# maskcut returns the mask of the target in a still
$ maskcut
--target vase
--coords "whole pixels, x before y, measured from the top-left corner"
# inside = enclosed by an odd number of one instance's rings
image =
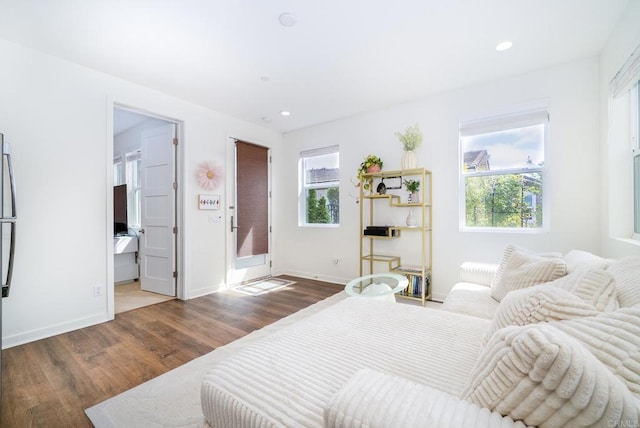
[[[413,209],[412,211],[410,208],[409,213],[406,218],[406,225],[410,227],[415,227],[417,224],[417,220],[414,216],[413,213]]]
[[[410,150],[406,151],[404,151],[404,152],[401,159],[401,165],[402,169],[413,169],[417,167],[417,157],[414,151]]]
[[[410,194],[408,200],[411,203],[420,203],[419,192],[414,192]]]
[[[366,172],[369,173],[381,172],[381,168],[379,164],[374,164],[367,168]]]

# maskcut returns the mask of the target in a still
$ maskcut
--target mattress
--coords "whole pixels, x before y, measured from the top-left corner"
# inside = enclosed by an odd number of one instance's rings
[[[243,427],[323,427],[323,409],[331,397],[360,369],[369,368],[424,384],[456,396],[461,392],[478,355],[483,337],[490,325],[490,321],[453,313],[403,304],[353,297],[341,301],[326,309],[258,341],[213,366],[204,378],[201,390],[201,401],[206,424],[214,428]]]

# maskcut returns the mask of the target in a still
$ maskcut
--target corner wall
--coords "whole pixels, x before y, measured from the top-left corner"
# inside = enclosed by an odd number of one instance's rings
[[[424,135],[424,142],[417,151],[419,165],[433,171],[433,269],[434,299],[443,299],[458,278],[458,266],[465,260],[498,262],[506,245],[511,243],[537,251],[567,251],[574,248],[599,252],[600,244],[599,92],[598,58],[591,58],[491,83],[440,94],[418,101],[289,133],[284,138],[287,182],[283,185],[282,194],[285,199],[279,221],[287,239],[286,246],[281,242],[277,250],[278,259],[283,261],[282,269],[290,273],[345,283],[359,274],[358,246],[359,224],[358,206],[353,196],[358,193],[351,181],[355,181],[357,167],[367,154],[377,154],[384,160],[384,170],[399,169],[402,147],[394,134],[417,121]],[[548,100],[551,114],[549,151],[544,159],[550,171],[545,191],[549,193],[550,215],[550,232],[538,234],[459,232],[458,122],[463,117],[485,115],[514,108],[542,99]],[[300,151],[335,144],[340,146],[340,183],[341,225],[334,230],[297,227],[297,158]],[[336,266],[331,262],[334,258],[340,259]]]
[[[107,302],[113,295],[94,296],[94,285],[101,285],[107,290],[113,264],[108,251],[113,241],[107,224],[108,196],[112,181],[112,103],[128,106],[183,122],[182,149],[181,203],[184,208],[180,238],[184,244],[184,265],[178,268],[184,287],[183,298],[189,298],[212,292],[222,287],[225,281],[225,222],[209,224],[206,211],[197,210],[197,195],[202,192],[195,181],[194,172],[198,163],[208,159],[224,166],[227,135],[236,135],[272,148],[277,154],[281,147],[281,135],[271,130],[243,122],[129,82],[70,63],[0,39],[0,56],[4,65],[0,68],[0,130],[12,147],[16,176],[18,212],[17,239],[13,286],[10,297],[3,299],[3,347],[10,347],[108,320]],[[223,184],[218,188],[223,208],[227,206]]]

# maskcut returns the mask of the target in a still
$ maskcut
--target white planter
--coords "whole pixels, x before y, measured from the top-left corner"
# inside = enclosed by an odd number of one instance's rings
[[[410,227],[415,227],[417,224],[417,220],[414,216],[412,211],[410,208],[409,213],[406,218],[406,225]]]
[[[402,169],[412,169],[417,167],[417,157],[415,153],[416,152],[409,150],[411,151],[404,151],[403,155],[401,159],[401,165]]]

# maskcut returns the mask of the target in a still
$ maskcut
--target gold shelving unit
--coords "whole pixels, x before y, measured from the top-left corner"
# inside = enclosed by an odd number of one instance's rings
[[[363,174],[360,184],[360,276],[387,271],[406,275],[410,280],[410,285],[405,293],[396,295],[402,298],[420,301],[423,306],[432,297],[432,286],[431,281],[432,275],[432,215],[431,211],[432,179],[431,172],[423,168],[414,169],[385,171]],[[396,188],[384,194],[365,191],[364,186],[365,181],[371,181],[371,189],[376,189],[378,184],[384,179],[399,179],[401,187],[404,179],[419,179],[421,183],[419,194],[419,202],[403,202],[403,196],[408,192]],[[408,212],[407,208],[419,210],[415,226],[408,226],[403,224],[385,225],[375,225],[376,211],[380,211],[385,204],[392,210],[400,210]],[[387,255],[388,241],[407,239],[408,234],[419,234],[420,245],[415,248],[410,247],[403,248],[398,255]],[[365,234],[364,229],[369,226],[385,226],[389,229],[387,235],[382,236]],[[414,265],[402,265],[402,257],[410,251],[419,251],[418,257],[419,263]],[[417,286],[418,281],[422,287]]]

